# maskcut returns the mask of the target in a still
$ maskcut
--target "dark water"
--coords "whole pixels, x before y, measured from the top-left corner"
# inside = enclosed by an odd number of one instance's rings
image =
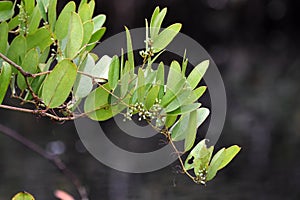
[[[97,13],[107,13],[108,19],[106,24],[108,28],[107,37],[122,31],[124,25],[134,28],[143,26],[145,16],[149,18],[156,5],[168,6],[169,11],[166,24],[179,21],[183,23],[183,33],[190,35],[205,47],[217,64],[224,80],[228,101],[228,112],[225,126],[216,148],[237,144],[242,147],[242,151],[229,167],[220,172],[216,178],[205,187],[193,184],[186,176],[177,173],[176,162],[162,170],[145,174],[127,174],[110,169],[99,162],[88,153],[81,151],[79,140],[73,123],[57,124],[45,119],[36,119],[33,115],[0,110],[0,122],[14,129],[46,149],[52,144],[62,151],[61,144],[65,147],[61,157],[78,176],[87,187],[91,199],[119,200],[169,199],[184,200],[188,199],[221,200],[266,200],[299,199],[300,173],[299,148],[300,142],[300,86],[299,29],[299,1],[268,0],[236,1],[217,0],[197,1],[139,1],[135,0],[125,1],[119,0],[107,1],[97,1]],[[50,163],[21,145],[5,136],[0,134],[0,199],[9,199],[15,192],[25,190],[31,192],[39,199],[55,199],[52,192],[56,189],[62,189],[76,195],[75,189],[65,177]],[[59,1],[61,6],[65,1]]]

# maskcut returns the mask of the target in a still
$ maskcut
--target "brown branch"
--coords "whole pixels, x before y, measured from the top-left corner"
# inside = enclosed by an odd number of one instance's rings
[[[50,154],[47,152],[42,148],[28,139],[24,137],[15,131],[1,124],[0,125],[0,132],[20,143],[25,146],[29,149],[38,154],[49,161],[53,163],[66,177],[70,179],[72,183],[75,187],[81,198],[81,200],[88,200],[87,190],[86,189],[81,183],[79,179],[64,163],[58,156]]]
[[[31,73],[27,72],[20,66],[14,62],[4,55],[5,54],[0,53],[0,57],[5,61],[15,68],[24,76],[26,84],[33,98],[38,102],[40,101],[39,97],[34,93],[33,89],[32,89],[28,79],[29,77],[33,77],[33,75]]]

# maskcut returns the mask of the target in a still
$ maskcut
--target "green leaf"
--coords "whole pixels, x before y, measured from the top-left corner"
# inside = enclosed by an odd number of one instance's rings
[[[112,62],[112,58],[108,57],[110,56],[104,55],[97,63],[91,74],[92,75],[95,77],[102,78],[108,80],[108,77],[110,66]],[[101,80],[98,81],[101,82]]]
[[[137,96],[138,102],[144,102],[145,94],[145,80],[144,71],[140,68],[139,67],[138,73],[137,86],[136,88],[137,92]]]
[[[68,34],[69,26],[71,15],[72,12],[75,12],[76,6],[76,4],[72,1],[68,3],[61,12],[57,20],[55,27],[55,33],[57,38],[60,42],[65,38],[66,38]]]
[[[195,67],[189,75],[187,79],[187,82],[191,85],[189,86],[193,89],[196,88],[199,83],[204,75],[209,65],[209,60],[206,60],[202,62]]]
[[[88,117],[94,120],[99,121],[104,121],[110,119],[114,114],[108,100],[109,96],[109,93],[110,89],[109,84],[104,84],[104,85],[98,88],[91,93],[87,96],[84,106],[84,110],[86,114],[87,112]]]
[[[75,64],[71,61],[68,59],[64,59],[57,64],[53,70],[47,77],[44,83],[42,94],[42,98],[47,106],[47,107],[52,108],[58,107],[59,106],[65,102],[71,91],[76,78],[77,72],[77,68]]]
[[[161,104],[164,107],[166,107],[169,103],[173,101],[173,99],[177,97],[180,92],[181,92],[183,88],[186,84],[186,80],[182,77],[183,78],[179,79],[179,82],[173,84],[176,86],[171,86],[175,88],[172,89],[166,88],[166,92],[162,99]]]
[[[49,4],[48,19],[49,24],[52,32],[54,32],[55,28],[56,21],[57,17],[56,6],[57,8],[57,0],[50,0]]]
[[[13,17],[14,13],[14,5],[12,1],[0,1],[0,22],[5,21]]]
[[[158,95],[158,99],[161,99],[163,97],[164,93],[164,83],[165,85],[164,80],[164,66],[163,62],[160,62],[160,63],[157,70],[156,80],[156,84],[160,85],[160,90]]]
[[[14,200],[35,200],[35,198],[30,194],[26,192],[21,192],[17,194],[11,199]]]
[[[160,90],[160,86],[158,85],[154,85],[149,91],[146,98],[145,103],[145,107],[148,109],[150,109],[154,104],[157,98],[159,90]]]
[[[31,15],[30,14],[28,29],[28,34],[32,34],[33,33],[38,29],[41,19],[42,18],[38,7],[35,7]]]
[[[7,57],[16,63],[16,64],[21,65],[23,57],[24,57],[26,52],[27,46],[25,37],[21,35],[15,37],[10,46],[7,53]],[[13,71],[15,71],[14,69]]]
[[[120,64],[118,56],[114,56],[112,59],[109,69],[108,76],[108,82],[111,89],[114,90],[116,87],[118,83],[120,70]]]
[[[125,27],[126,31],[127,47],[127,55],[130,66],[131,64],[131,69],[133,70],[135,65],[134,64],[134,58],[133,49],[131,36],[129,31],[127,27]]]
[[[51,39],[51,34],[47,28],[44,27],[37,30],[37,31],[32,34],[28,35],[26,39],[27,39],[27,50],[34,48],[40,47],[38,48],[42,51],[43,51],[49,47],[53,42]]]
[[[213,157],[208,168],[207,173],[206,180],[209,181],[211,180],[216,176],[217,172],[221,165],[222,165],[225,153],[225,148],[223,148],[217,152]]]
[[[2,104],[2,102],[6,94],[8,87],[10,83],[11,78],[12,70],[11,66],[8,63],[4,62],[3,61],[2,66],[0,69],[0,104]]]
[[[173,141],[178,141],[182,140],[186,138],[189,122],[190,118],[190,114],[185,114],[180,117],[180,118],[174,125],[170,130],[171,132],[171,136]],[[178,116],[174,116],[172,117],[176,117]]]
[[[223,168],[229,164],[232,160],[239,152],[242,149],[239,146],[235,145],[232,146],[228,148],[226,148],[224,158],[223,156],[223,160],[221,164],[218,169],[219,170]]]
[[[197,88],[194,90],[192,92],[186,99],[184,103],[186,106],[186,104],[190,104],[195,102],[203,95],[207,88],[206,86],[200,86],[202,87]]]
[[[35,5],[35,0],[23,0],[22,2],[24,3],[25,9],[27,14],[31,14],[33,12]]]
[[[104,27],[100,28],[97,32],[93,33],[93,34],[88,44],[89,44],[86,49],[87,51],[91,51],[98,43],[98,42],[103,36],[106,31],[106,29],[107,28]]]
[[[95,8],[95,2],[96,1],[92,0],[87,4],[89,4],[91,11],[92,15],[93,15]]]
[[[76,80],[74,84],[74,95],[76,99],[84,98],[85,97],[91,92],[93,87],[93,83],[91,78],[85,75],[81,74],[78,73],[77,76]],[[91,73],[95,67],[95,62],[93,58],[89,53],[86,58],[81,64],[79,67],[79,71],[83,72],[87,74],[91,74]]]
[[[93,18],[94,24],[94,29],[93,34],[97,32],[101,29],[105,22],[106,18],[107,17],[103,14],[100,14]]]
[[[8,46],[8,24],[6,22],[2,22],[0,25],[0,53],[5,54],[6,54],[6,53]]]
[[[175,110],[168,113],[166,114],[171,116],[174,115],[179,115],[194,111],[200,107],[201,105],[201,103],[195,103],[191,104],[182,106]]]
[[[154,50],[152,51],[155,53],[159,52],[165,48],[166,48],[179,32],[182,26],[180,23],[177,23],[170,26],[165,29],[153,40],[153,44],[152,46]]]
[[[90,4],[85,3],[83,4],[79,7],[79,9],[78,13],[81,19],[81,20],[83,23],[89,20],[91,20],[93,13],[89,5]]]
[[[48,10],[49,2],[51,0],[37,0],[37,4],[40,10],[40,12],[44,21],[48,21],[47,16],[47,14],[46,14]]]
[[[84,32],[83,37],[82,46],[87,45],[91,38],[92,37],[92,33],[94,28],[94,22],[90,20],[91,21],[86,21],[83,25],[83,30]]]
[[[68,37],[66,47],[65,54],[66,58],[68,58],[73,59],[78,53],[82,45],[83,39],[83,25],[79,15],[77,13],[73,12],[71,15],[69,27]]]
[[[177,116],[167,116],[166,119],[165,123],[165,127],[168,128],[172,126],[176,121],[177,120]]]
[[[168,113],[177,109],[181,106],[183,105],[187,98],[191,93],[192,91],[188,88],[184,88],[179,95],[177,95],[173,101],[166,107],[165,112]]]
[[[24,71],[34,74],[35,73],[38,71],[39,58],[37,50],[33,49],[32,49],[28,52],[27,52],[22,63],[22,67]],[[17,80],[18,87],[22,90],[26,89],[27,87],[25,80],[25,79],[21,73],[19,71],[18,75]],[[32,78],[29,78],[29,84],[32,80]]]
[[[184,165],[186,170],[194,169],[195,175],[199,175],[199,170],[207,169],[213,152],[214,147],[212,146],[209,148],[207,148],[206,143],[206,139],[203,139],[194,147],[188,156],[186,160]],[[192,162],[190,164],[190,162],[192,158]]]
[[[167,12],[167,8],[164,8],[160,13],[159,7],[156,7],[156,8],[152,16],[150,24],[150,36],[152,40],[156,39],[156,38],[158,35],[159,31],[161,27],[162,22],[165,17]]]
[[[205,108],[200,108],[198,109],[197,110],[197,127],[199,127],[206,119],[209,115],[210,112],[209,109]]]
[[[195,141],[197,132],[197,111],[192,111],[190,114],[188,125],[187,133],[186,134],[184,147],[185,151],[189,151],[192,147]]]
[[[128,91],[129,86],[128,88],[128,86],[130,77],[130,74],[128,73],[124,73],[126,74],[123,74],[120,80],[120,88],[121,92],[120,90],[121,95],[120,97],[122,98],[126,96]]]
[[[19,17],[18,15],[16,16],[11,19],[10,20],[8,23],[9,29],[10,31],[14,29],[20,24]]]

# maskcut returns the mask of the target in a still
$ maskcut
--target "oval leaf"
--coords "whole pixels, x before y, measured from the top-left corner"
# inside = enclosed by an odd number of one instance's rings
[[[76,78],[77,70],[76,65],[66,58],[65,60],[60,61],[55,67],[52,72],[48,75],[44,83],[43,89],[42,92],[42,98],[47,106],[47,107],[52,108],[58,107],[59,106],[65,102],[71,91],[71,90]]]
[[[189,86],[193,89],[196,88],[199,83],[204,75],[209,65],[209,60],[206,60],[202,62],[195,67],[189,75],[187,79],[187,82],[191,85]]]
[[[26,192],[21,192],[17,194],[11,199],[14,200],[35,200],[35,198],[30,194]]]

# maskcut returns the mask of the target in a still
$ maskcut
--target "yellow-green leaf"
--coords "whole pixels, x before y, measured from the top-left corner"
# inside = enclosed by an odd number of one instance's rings
[[[7,49],[8,45],[8,24],[6,22],[2,22],[0,25],[0,53],[5,54],[6,54]]]
[[[11,199],[14,200],[35,200],[35,198],[30,194],[26,192],[21,192],[17,194]]]
[[[114,90],[116,87],[118,83],[120,70],[120,64],[118,56],[113,56],[109,69],[108,76],[108,82],[111,89]]]
[[[13,17],[14,13],[14,5],[12,1],[0,1],[0,22],[5,21]]]
[[[234,157],[238,154],[241,149],[239,146],[235,145],[234,145],[230,147],[225,149],[225,154],[223,158],[222,164],[219,166],[218,170],[222,169],[223,168],[231,162]]]

